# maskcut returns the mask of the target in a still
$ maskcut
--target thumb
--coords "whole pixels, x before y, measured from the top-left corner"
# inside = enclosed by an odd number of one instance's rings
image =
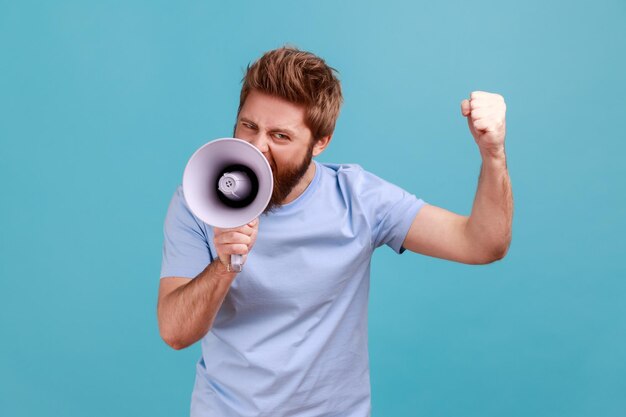
[[[468,99],[464,99],[461,103],[461,109],[462,115],[466,117],[470,115],[471,113],[470,103]]]
[[[466,117],[466,118],[468,125],[470,131],[475,140],[479,140],[477,139],[481,136],[483,132],[481,132],[475,129],[473,125],[473,121],[471,117]]]

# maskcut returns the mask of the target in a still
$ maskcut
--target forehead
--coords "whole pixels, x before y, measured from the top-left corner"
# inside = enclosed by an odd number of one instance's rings
[[[244,118],[253,122],[261,127],[280,127],[289,128],[295,130],[308,130],[305,121],[305,107],[302,105],[294,104],[283,99],[265,94],[253,89],[248,95],[239,115],[239,119]]]

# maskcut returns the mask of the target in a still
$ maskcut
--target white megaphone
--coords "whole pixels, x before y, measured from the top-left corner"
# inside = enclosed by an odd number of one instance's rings
[[[262,214],[269,202],[273,191],[273,177],[271,168],[267,160],[257,148],[243,140],[232,138],[220,138],[207,143],[198,149],[190,158],[184,171],[183,180],[183,193],[188,206],[197,217],[209,225],[221,228],[235,228],[247,224]],[[231,268],[238,272],[242,270],[242,255],[231,255]]]

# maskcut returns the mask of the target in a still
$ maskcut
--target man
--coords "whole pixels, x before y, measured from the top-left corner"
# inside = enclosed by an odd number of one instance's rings
[[[173,349],[182,349],[201,339],[202,347],[191,403],[191,416],[366,416],[370,414],[370,389],[367,341],[367,303],[369,287],[370,259],[374,249],[385,243],[401,254],[405,249],[422,254],[469,264],[485,264],[503,258],[510,244],[513,203],[504,150],[505,126],[505,103],[500,95],[476,91],[460,105],[482,157],[481,173],[471,216],[461,216],[429,204],[354,165],[322,164],[312,160],[329,145],[342,101],[340,84],[332,68],[316,55],[289,47],[270,51],[248,68],[243,83],[234,136],[255,145],[269,161],[275,178],[275,189],[266,214],[238,229],[223,230],[206,225],[190,212],[179,186],[170,204],[164,227],[165,236],[158,305],[158,319],[161,336]],[[231,271],[228,265],[231,253],[243,255],[245,266],[240,274]]]

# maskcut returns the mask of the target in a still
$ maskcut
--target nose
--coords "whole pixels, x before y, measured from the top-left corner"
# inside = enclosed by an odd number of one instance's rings
[[[256,147],[260,151],[265,154],[269,151],[268,140],[263,133],[260,132],[249,138],[249,143]]]

